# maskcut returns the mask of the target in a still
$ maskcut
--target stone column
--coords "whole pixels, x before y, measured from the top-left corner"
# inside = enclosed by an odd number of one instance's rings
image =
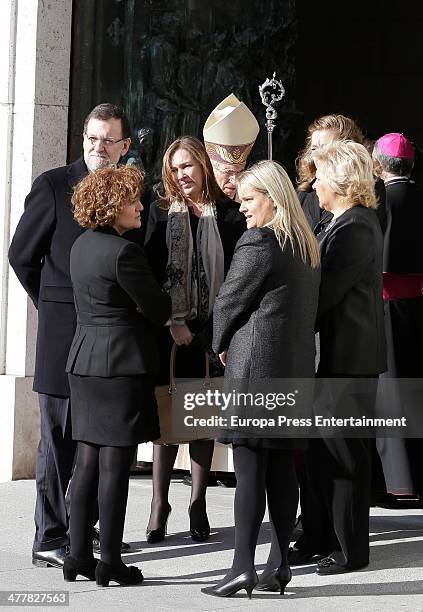
[[[25,196],[30,191],[32,180],[44,170],[66,164],[68,117],[72,3],[68,0],[0,0],[0,134],[0,217],[3,221],[3,230],[0,234],[0,263],[3,279],[0,288],[0,386],[1,408],[0,447],[0,482],[13,479],[34,477],[35,454],[39,436],[39,419],[37,395],[31,391],[33,379],[36,329],[36,311],[8,265],[7,254],[10,241],[23,210]]]

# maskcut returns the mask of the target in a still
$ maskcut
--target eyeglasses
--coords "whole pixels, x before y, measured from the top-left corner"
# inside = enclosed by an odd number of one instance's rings
[[[85,133],[85,136],[92,146],[96,146],[99,143],[103,144],[106,147],[110,147],[118,143],[127,139],[128,138],[124,137],[118,140],[114,140],[109,138],[104,138],[106,139],[96,137],[94,136],[87,136]]]
[[[241,174],[242,170],[222,170],[218,168],[217,169],[217,170],[221,175],[225,177],[225,179],[231,181],[231,182],[235,182],[236,178]]]

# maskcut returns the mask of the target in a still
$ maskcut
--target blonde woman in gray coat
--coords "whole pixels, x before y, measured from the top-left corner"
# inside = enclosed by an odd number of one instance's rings
[[[238,193],[241,201],[240,212],[245,215],[248,229],[238,241],[229,272],[215,302],[213,347],[226,367],[225,378],[249,383],[271,378],[312,378],[314,374],[314,329],[320,278],[318,245],[305,217],[289,177],[280,165],[272,161],[261,161],[243,173],[237,181]],[[298,489],[293,460],[293,440],[279,438],[243,437],[242,432],[228,431],[220,440],[233,445],[234,464],[237,483],[235,498],[235,552],[231,571],[216,585],[202,590],[206,594],[223,597],[230,596],[244,588],[249,596],[259,581],[254,566],[255,549],[267,499],[269,511],[282,554],[282,563],[268,579],[278,585],[281,595],[292,576],[286,559],[290,536],[294,525],[298,501]]]

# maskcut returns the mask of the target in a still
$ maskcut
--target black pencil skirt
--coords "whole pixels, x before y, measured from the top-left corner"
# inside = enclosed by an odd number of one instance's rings
[[[71,395],[72,435],[74,440],[82,441],[105,446],[131,446],[143,442],[152,441],[160,437],[159,421],[153,383],[150,377],[146,375],[114,377],[105,377],[83,376],[69,374],[69,379]]]

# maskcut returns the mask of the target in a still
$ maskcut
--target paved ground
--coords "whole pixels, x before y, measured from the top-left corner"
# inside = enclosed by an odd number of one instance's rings
[[[75,611],[120,610],[177,611],[239,610],[257,611],[278,610],[309,612],[362,610],[374,612],[401,611],[423,611],[423,513],[418,510],[397,510],[371,509],[371,564],[367,570],[333,577],[318,577],[311,566],[295,568],[293,579],[282,598],[275,594],[254,593],[250,603],[244,593],[225,600],[202,595],[199,588],[213,583],[223,575],[231,563],[233,542],[233,489],[209,487],[208,498],[209,515],[214,533],[207,543],[194,544],[187,533],[189,488],[176,477],[171,485],[171,502],[173,510],[169,523],[170,534],[163,543],[153,546],[146,544],[144,534],[150,498],[151,479],[144,476],[131,478],[130,493],[125,539],[132,544],[133,551],[126,555],[126,561],[142,568],[146,581],[139,587],[119,587],[100,588],[83,578],[74,584],[64,583],[60,570],[36,568],[31,564],[31,547],[33,531],[34,481],[19,481],[0,485],[2,529],[0,533],[0,590],[65,590],[70,592],[70,609]],[[269,546],[269,530],[266,522],[262,530],[256,557],[257,571],[262,568]]]

